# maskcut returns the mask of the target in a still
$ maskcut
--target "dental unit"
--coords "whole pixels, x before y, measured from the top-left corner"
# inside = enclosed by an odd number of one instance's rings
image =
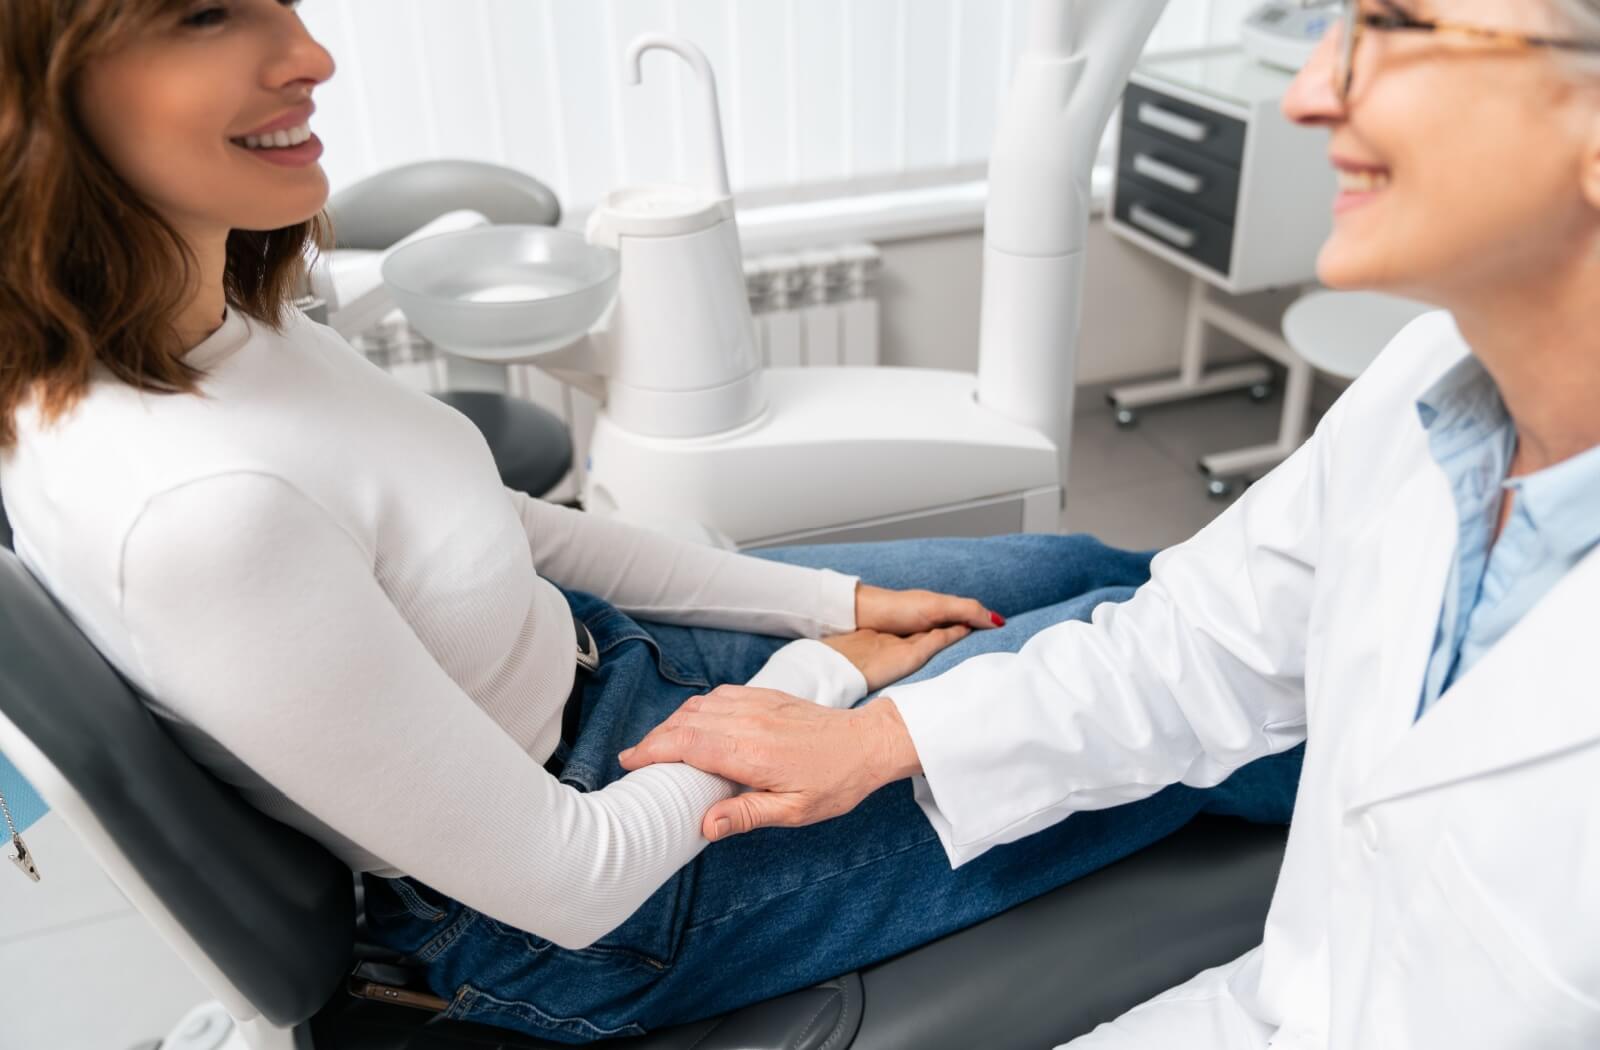
[[[632,41],[623,68],[637,85],[647,51],[667,50],[688,63],[700,88],[701,176],[697,186],[640,185],[611,191],[589,219],[587,237],[546,227],[488,226],[414,240],[388,254],[381,272],[391,294],[417,332],[466,364],[475,381],[504,389],[504,364],[530,362],[602,399],[581,486],[587,509],[641,520],[697,522],[738,547],[927,535],[1057,530],[1064,501],[1093,164],[1105,125],[1166,0],[1032,0],[1027,37],[990,157],[977,374],[910,368],[761,368],[742,275],[740,243],[724,159],[714,74],[701,51],[682,38],[648,34]]]

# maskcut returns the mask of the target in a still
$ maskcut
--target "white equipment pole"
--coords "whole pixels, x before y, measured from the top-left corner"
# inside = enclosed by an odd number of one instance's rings
[[[1063,493],[1069,457],[1092,172],[1104,129],[1144,45],[1168,0],[1032,0],[1027,40],[1000,121],[990,161],[977,393],[982,405],[1043,432],[1056,444]]]

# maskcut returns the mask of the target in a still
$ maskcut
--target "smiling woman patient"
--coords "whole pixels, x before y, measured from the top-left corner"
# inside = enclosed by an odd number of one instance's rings
[[[869,691],[982,651],[1015,649],[1036,631],[1126,596],[1147,577],[1149,559],[1078,537],[1036,536],[787,550],[753,558],[678,543],[505,490],[476,428],[440,402],[403,387],[288,304],[308,251],[327,239],[313,93],[335,70],[290,4],[269,0],[5,0],[0,5],[0,481],[20,556],[196,759],[265,812],[308,833],[365,877],[372,934],[422,964],[451,1015],[576,1043],[706,1016],[847,972],[995,914],[1168,834],[1204,808],[1285,821],[1300,766],[1296,754],[1069,822],[956,871],[904,782],[829,826],[749,835],[708,849],[702,821],[737,790],[728,780],[674,763],[626,773],[616,759],[688,698],[728,682],[780,688],[865,727],[886,708],[849,709]]]

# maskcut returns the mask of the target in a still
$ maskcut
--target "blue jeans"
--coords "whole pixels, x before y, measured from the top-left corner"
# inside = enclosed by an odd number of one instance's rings
[[[966,927],[1113,862],[1171,833],[1202,811],[1287,823],[1299,775],[1300,750],[1253,763],[1210,791],[1174,785],[1145,800],[1109,810],[1080,813],[1028,839],[997,848],[954,871],[905,781],[882,789],[844,817],[803,829],[767,829],[712,845],[659,889],[623,924],[590,948],[573,952],[484,916],[414,880],[366,877],[368,915],[374,937],[425,966],[430,986],[451,1004],[443,1015],[528,1032],[559,1042],[582,1043],[711,1016],[860,968]],[[924,587],[977,598],[1009,619],[1006,628],[976,633],[942,653],[915,677],[931,676],[978,652],[1018,649],[1033,633],[1061,621],[1086,618],[1099,602],[1124,600],[1147,577],[1150,555],[1116,551],[1084,536],[1026,535],[973,540],[935,540],[764,551],[771,560],[834,568],[883,587]],[[602,649],[602,667],[584,689],[582,721],[576,744],[558,751],[562,780],[591,792],[624,775],[615,758],[689,698],[717,684],[747,681],[784,641],[755,634],[639,623],[592,596],[572,593],[568,599]]]

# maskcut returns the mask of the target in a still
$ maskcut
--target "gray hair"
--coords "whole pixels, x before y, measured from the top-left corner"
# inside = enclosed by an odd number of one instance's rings
[[[1583,38],[1600,40],[1600,0],[1549,0],[1557,16],[1568,28],[1580,34]]]
[[[1600,41],[1600,0],[1549,0],[1550,5],[1563,28],[1580,39]],[[1594,54],[1571,55],[1573,68],[1589,74],[1600,74],[1600,55]]]

